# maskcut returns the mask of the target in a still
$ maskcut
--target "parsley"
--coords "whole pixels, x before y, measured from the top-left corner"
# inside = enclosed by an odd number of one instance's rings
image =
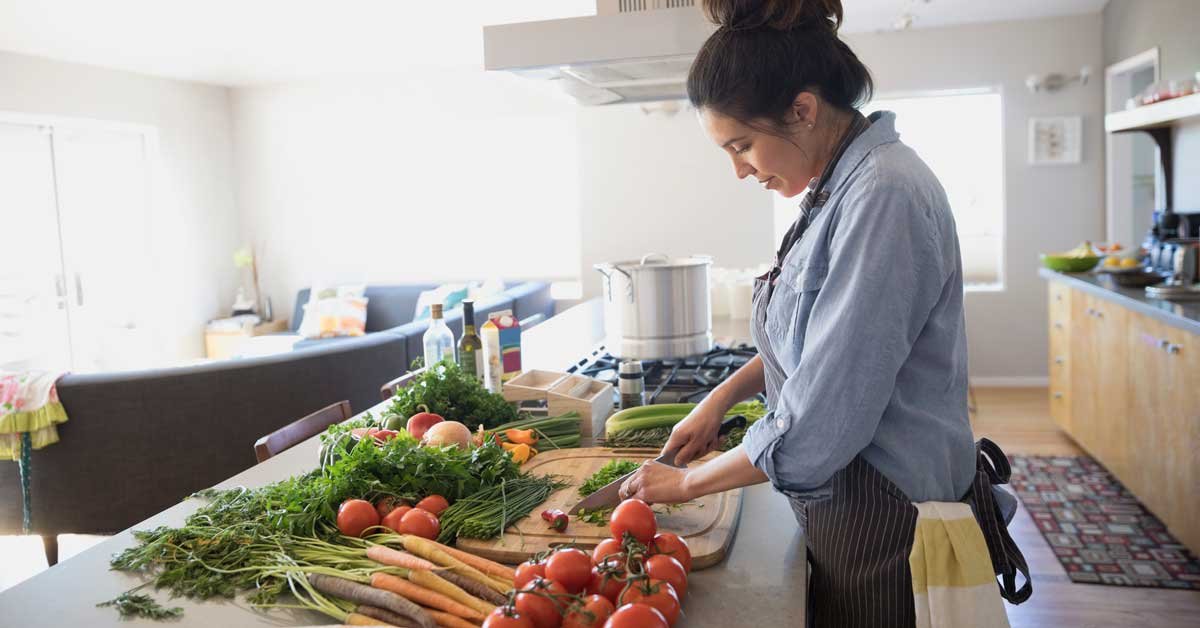
[[[612,460],[604,465],[601,469],[587,479],[578,489],[579,494],[584,497],[589,495],[626,474],[636,471],[641,465],[636,462],[625,460]]]
[[[422,406],[448,420],[456,420],[463,423],[473,430],[481,424],[487,429],[517,420],[519,416],[515,407],[504,399],[502,395],[488,392],[473,374],[465,373],[458,364],[444,360],[434,365],[418,376],[408,385],[398,390],[384,417],[404,420],[423,410]]]
[[[184,610],[180,607],[165,608],[150,596],[145,594],[134,594],[129,590],[116,598],[96,605],[98,607],[115,607],[122,618],[142,617],[154,620],[174,619],[182,616]]]

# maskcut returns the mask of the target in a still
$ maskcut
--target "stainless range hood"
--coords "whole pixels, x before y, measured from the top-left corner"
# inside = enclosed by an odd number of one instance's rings
[[[696,5],[699,0],[597,0],[597,15],[564,19],[489,26],[483,28],[485,69],[513,72],[528,78],[550,81],[581,104],[589,105],[681,99],[686,97],[686,76],[694,55],[716,27],[705,19]]]

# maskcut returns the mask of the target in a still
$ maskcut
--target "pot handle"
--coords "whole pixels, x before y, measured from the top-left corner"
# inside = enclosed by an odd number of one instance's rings
[[[634,296],[633,279],[630,273],[619,267],[608,263],[598,263],[593,267],[605,277],[605,282],[608,294],[608,300],[612,302],[612,281],[611,274],[614,270],[623,274],[628,278],[627,287],[627,297],[630,303],[634,303]]]
[[[649,259],[657,257],[661,258],[665,262],[670,258],[666,255],[661,253],[648,253],[642,257],[640,261],[640,265],[645,265]]]

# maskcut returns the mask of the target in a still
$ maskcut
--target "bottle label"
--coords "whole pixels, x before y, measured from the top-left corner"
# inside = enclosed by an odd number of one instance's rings
[[[482,381],[480,376],[481,370],[479,366],[480,361],[476,351],[472,351],[460,350],[459,355],[459,364],[464,373],[472,374],[476,375],[477,380]]]

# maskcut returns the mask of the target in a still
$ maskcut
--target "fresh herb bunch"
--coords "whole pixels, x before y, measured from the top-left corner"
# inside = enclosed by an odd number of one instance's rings
[[[393,417],[407,418],[426,409],[448,420],[456,420],[463,423],[473,430],[481,424],[487,429],[519,419],[518,410],[500,395],[488,392],[473,374],[465,373],[458,364],[448,361],[442,361],[430,367],[406,386],[398,390],[384,418]]]
[[[578,490],[579,494],[584,497],[588,496],[603,487],[621,477],[638,469],[641,465],[637,462],[626,460],[612,460],[605,464],[602,468],[585,480]]]
[[[182,616],[184,610],[180,607],[168,608],[164,607],[150,596],[145,594],[136,594],[131,591],[127,591],[115,599],[95,605],[99,607],[115,607],[122,618],[133,618],[140,617],[155,620],[161,620],[177,618]]]
[[[439,518],[440,523],[439,542],[449,544],[460,538],[490,539],[500,535],[511,523],[526,516],[542,503],[554,492],[570,484],[555,476],[536,476],[528,475],[515,480],[503,481],[485,490],[458,501],[445,510]]]

